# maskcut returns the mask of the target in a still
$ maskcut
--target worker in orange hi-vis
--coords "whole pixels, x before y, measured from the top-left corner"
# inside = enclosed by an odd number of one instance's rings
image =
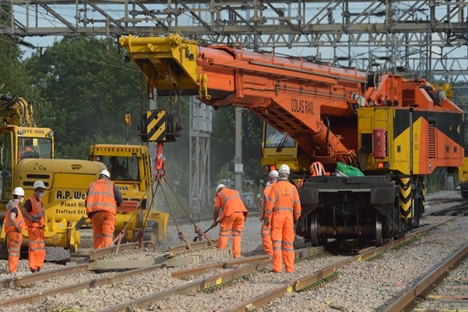
[[[261,202],[260,221],[262,222],[261,231],[261,236],[264,249],[265,253],[269,255],[273,255],[272,243],[271,238],[270,231],[271,233],[271,227],[267,226],[263,223],[266,206],[268,202],[268,196],[271,189],[272,184],[276,183],[278,181],[279,177],[278,171],[272,170],[269,174],[269,181],[266,186],[262,194]]]
[[[217,219],[222,208],[221,216],[219,221],[220,225],[220,232],[218,240],[218,249],[227,249],[228,240],[232,232],[232,253],[235,259],[241,257],[241,242],[242,232],[244,228],[244,223],[248,216],[248,212],[241,199],[239,192],[235,190],[227,188],[224,184],[219,184],[216,188],[216,196],[212,227],[216,227],[218,223]]]
[[[115,216],[117,211],[117,207],[121,206],[123,200],[120,192],[116,185],[110,180],[110,174],[108,170],[102,170],[97,181],[94,182],[89,185],[86,200],[86,213],[91,220],[93,232],[94,245],[94,249],[98,249],[107,247],[112,243],[115,226]]]
[[[295,186],[288,181],[290,170],[288,166],[284,164],[279,167],[279,178],[278,182],[272,185],[268,198],[267,206],[265,210],[264,223],[268,227],[271,223],[271,236],[273,248],[273,272],[278,273],[282,272],[282,261],[283,259],[287,273],[294,272],[294,260],[295,256],[294,252],[295,228],[298,220],[301,214],[301,206],[298,192]]]
[[[46,187],[42,181],[38,180],[33,184],[34,191],[33,195],[26,201],[22,209],[22,211],[28,231],[29,246],[28,253],[29,266],[32,273],[39,272],[43,265],[46,256],[44,231],[45,225],[45,220],[44,209],[42,201]]]
[[[26,226],[19,204],[23,202],[25,193],[21,187],[16,187],[13,191],[13,199],[8,202],[6,206],[5,220],[4,223],[7,243],[8,253],[8,273],[16,273],[20,256],[20,251],[23,237],[22,234],[25,230]]]

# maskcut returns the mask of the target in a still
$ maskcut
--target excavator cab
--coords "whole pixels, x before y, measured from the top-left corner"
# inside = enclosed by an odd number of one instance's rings
[[[1,178],[1,182],[0,187],[1,191],[0,202],[0,213],[4,211],[6,203],[12,198],[11,194],[13,189],[17,184],[15,174],[18,163],[24,159],[34,158],[53,159],[53,133],[50,129],[44,128],[32,128],[9,125],[0,127],[0,146],[1,156],[0,160]]]

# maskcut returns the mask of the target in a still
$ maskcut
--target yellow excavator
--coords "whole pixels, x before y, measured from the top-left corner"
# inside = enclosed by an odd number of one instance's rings
[[[0,127],[0,171],[0,223],[5,219],[6,205],[11,198],[13,189],[19,186],[25,190],[25,198],[30,197],[33,193],[33,183],[38,180],[43,181],[46,187],[45,194],[42,199],[44,204],[46,220],[45,239],[46,246],[67,248],[73,253],[77,251],[80,243],[80,228],[90,222],[86,215],[85,199],[88,185],[97,179],[100,171],[107,168],[106,164],[99,161],[84,160],[54,159],[54,134],[51,129],[36,127],[34,120],[33,106],[23,98],[14,96],[0,95],[0,116],[2,120]],[[153,212],[144,214],[138,210],[137,217],[132,217],[128,210],[135,210],[134,203],[144,197],[140,193],[130,197],[136,200],[126,201],[123,208],[116,214],[116,233],[127,230],[127,238],[134,240],[138,229],[154,241],[162,241],[165,235],[167,220],[164,224],[164,215]],[[6,241],[4,229],[2,224],[0,235],[1,252],[6,250]],[[23,239],[23,247],[28,247],[28,234],[26,230]],[[146,185],[146,180],[133,181],[134,185]],[[146,224],[150,224],[150,228],[145,231]]]

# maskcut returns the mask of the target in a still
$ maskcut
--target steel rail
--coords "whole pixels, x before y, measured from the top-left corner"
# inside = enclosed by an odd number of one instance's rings
[[[359,255],[351,257],[340,262],[306,276],[285,283],[273,289],[251,299],[222,310],[224,312],[243,311],[241,312],[250,311],[268,305],[272,299],[281,297],[286,293],[295,292],[302,289],[307,286],[329,277],[341,268],[355,261],[365,261],[397,246],[405,243],[424,234],[433,229],[459,217],[458,216],[442,222],[423,228],[415,230],[410,233],[405,237],[394,241],[386,245],[379,247],[368,248],[361,251]]]
[[[205,240],[200,242],[190,243],[190,247],[189,249],[189,246],[184,244],[180,244],[175,246],[172,246],[168,248],[169,256],[173,256],[172,257],[190,250],[191,247],[192,250],[197,250],[206,248],[210,247],[210,242]],[[217,240],[212,240],[214,246],[217,246]]]
[[[21,304],[39,304],[47,297],[59,294],[72,293],[86,289],[88,290],[92,288],[99,287],[107,285],[111,285],[138,274],[145,273],[160,269],[167,267],[164,263],[156,265],[115,274],[111,276],[93,279],[92,280],[73,284],[54,289],[42,291],[38,293],[21,297],[8,299],[6,300],[0,301],[0,307]]]
[[[433,289],[446,275],[447,277],[449,271],[455,267],[459,263],[466,259],[468,255],[468,244],[464,244],[458,251],[453,253],[450,257],[442,263],[434,270],[428,274],[415,285],[406,291],[400,296],[378,311],[386,312],[397,311],[404,311],[408,306],[412,306],[417,298],[427,293],[429,289]]]
[[[126,243],[118,245],[113,245],[111,246],[90,251],[89,258],[91,260],[96,260],[104,256],[110,255],[112,254],[116,254],[120,251],[132,250],[141,248],[139,242],[132,242],[130,243]],[[154,246],[154,243],[144,242],[142,247],[147,247]]]
[[[12,288],[16,287],[20,287],[34,283],[40,281],[47,279],[61,276],[88,272],[88,264],[82,264],[80,265],[70,266],[70,267],[54,269],[32,274],[32,273],[27,275],[8,278],[0,280],[0,289]]]
[[[262,261],[272,257],[268,255],[260,255],[258,256],[248,257],[210,264],[209,265],[199,266],[195,268],[188,269],[175,272],[172,273],[172,277],[176,278],[181,279],[188,276],[202,274],[209,270],[213,269],[222,268],[227,268],[228,266],[237,265],[250,264]],[[313,247],[295,250],[296,259],[299,258],[305,258],[312,255],[321,253],[325,251],[324,246],[318,247]]]

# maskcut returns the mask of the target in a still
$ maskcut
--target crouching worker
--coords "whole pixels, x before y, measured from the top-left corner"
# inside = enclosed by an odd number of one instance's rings
[[[224,184],[219,184],[216,189],[216,196],[212,226],[216,227],[218,222],[217,220],[221,209],[222,211],[220,221],[220,231],[218,241],[218,249],[227,249],[228,240],[232,232],[232,253],[235,259],[241,257],[241,238],[245,220],[247,220],[248,212],[241,199],[239,192],[232,189],[228,189]]]

